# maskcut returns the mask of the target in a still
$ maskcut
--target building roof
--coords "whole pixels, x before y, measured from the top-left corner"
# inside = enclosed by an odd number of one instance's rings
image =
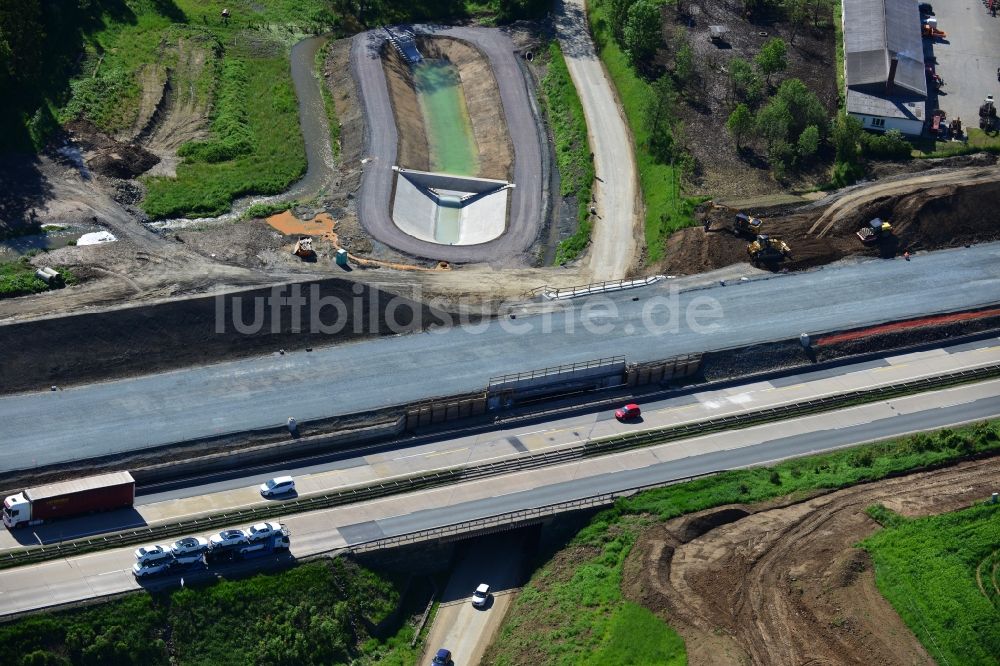
[[[71,494],[108,486],[125,484],[134,482],[133,478],[129,472],[116,472],[78,479],[69,480],[32,488],[27,491],[30,499],[34,501]]]
[[[926,120],[926,101],[915,96],[886,96],[876,95],[849,88],[847,92],[846,108],[848,113],[889,118],[895,118],[916,121],[922,123]]]
[[[926,98],[927,88],[918,0],[843,0],[844,39],[847,87],[886,83],[889,78],[892,59],[898,62],[893,80],[895,87]]]

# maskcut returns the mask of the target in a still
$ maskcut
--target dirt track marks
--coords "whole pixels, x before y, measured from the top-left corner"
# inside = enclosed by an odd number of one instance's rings
[[[991,459],[828,493],[797,503],[715,509],[652,527],[638,541],[626,566],[624,589],[626,596],[664,615],[687,640],[690,664],[842,664],[898,664],[935,663],[875,587],[870,557],[852,546],[879,528],[863,511],[877,501],[906,516],[926,515],[959,509],[987,495],[1000,469],[1000,460]]]
[[[842,218],[851,216],[864,205],[877,199],[895,195],[911,194],[922,189],[929,189],[945,185],[967,185],[995,181],[1000,177],[1000,168],[994,167],[983,168],[973,167],[949,172],[921,176],[871,185],[847,191],[825,210],[809,230],[809,234],[820,238],[826,235]]]

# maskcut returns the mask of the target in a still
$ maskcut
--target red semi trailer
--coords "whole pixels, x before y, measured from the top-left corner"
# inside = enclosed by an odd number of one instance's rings
[[[97,476],[65,481],[27,489],[4,499],[3,522],[9,528],[36,524],[49,520],[134,506],[135,482],[129,472],[115,472]]]

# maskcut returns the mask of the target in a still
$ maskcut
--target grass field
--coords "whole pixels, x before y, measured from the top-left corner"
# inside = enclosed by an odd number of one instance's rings
[[[882,530],[864,541],[861,545],[873,555],[877,586],[928,651],[940,664],[995,665],[1000,657],[1000,598],[995,587],[997,580],[994,566],[1000,546],[1000,504],[986,504],[953,513],[910,520],[894,515],[887,516],[884,508],[875,511],[885,526]]]
[[[234,133],[245,134],[246,142],[232,153],[232,159],[210,161],[211,155],[193,148],[191,156],[178,166],[176,178],[155,177],[147,179],[147,196],[143,203],[145,211],[154,218],[185,216],[210,216],[225,213],[234,198],[248,193],[273,194],[281,192],[305,172],[306,164],[305,148],[299,127],[297,102],[289,73],[289,62],[285,55],[263,58],[255,58],[237,51],[225,59],[230,62],[245,62],[244,77],[236,82],[245,87],[235,106],[243,120],[224,118],[225,108],[218,111],[213,121],[213,140],[205,144],[226,145],[227,135],[219,126],[238,126]],[[226,122],[218,123],[222,116]]]
[[[554,138],[556,157],[560,178],[560,194],[564,197],[575,196],[578,206],[578,229],[572,236],[561,241],[557,250],[555,264],[561,265],[578,257],[585,249],[590,240],[591,226],[589,214],[589,207],[595,172],[588,140],[587,127],[582,105],[571,79],[559,44],[553,41],[549,48],[549,58],[546,75],[542,81],[542,97],[546,115]]]
[[[330,132],[331,148],[335,159],[339,158],[340,152],[340,139],[341,127],[336,112],[335,101],[324,77],[324,65],[331,44],[327,42],[317,53],[316,60],[316,73],[324,103],[324,107]]]
[[[865,445],[825,455],[794,459],[772,467],[734,471],[642,493],[619,501],[614,508],[600,513],[571,541],[568,547],[537,569],[509,613],[488,656],[500,664],[516,664],[538,658],[538,650],[544,650],[544,663],[686,664],[683,640],[658,617],[640,612],[621,596],[622,565],[637,535],[652,520],[664,520],[725,504],[749,503],[826,488],[840,488],[913,469],[959,460],[975,452],[1000,451],[1000,420],[954,430],[946,430]],[[636,639],[641,633],[656,638],[653,646]],[[656,657],[649,657],[646,650],[656,649]]]
[[[0,626],[0,653],[16,659],[5,661],[13,666],[32,664],[303,664],[413,664],[420,651],[409,647],[414,628],[386,626],[389,637],[374,637],[374,628],[387,619],[398,604],[401,584],[383,579],[342,559],[299,566],[282,573],[224,582],[200,589],[187,588],[160,595],[138,594],[98,605],[56,613],[43,613]]]
[[[645,110],[652,95],[651,85],[638,76],[629,64],[625,55],[612,38],[607,18],[608,0],[599,0],[588,4],[588,15],[592,32],[602,60],[614,84],[627,119],[635,145],[635,155],[645,209],[646,262],[652,263],[662,258],[666,239],[673,231],[696,224],[692,216],[694,204],[683,197],[680,184],[681,176],[678,170],[670,165],[657,163],[647,148],[649,138],[644,119]]]

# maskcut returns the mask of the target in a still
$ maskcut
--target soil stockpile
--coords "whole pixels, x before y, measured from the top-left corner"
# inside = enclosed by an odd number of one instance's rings
[[[406,298],[341,279],[334,278],[224,294],[176,300],[144,306],[0,325],[0,349],[18,351],[8,355],[0,368],[0,393],[20,392],[123,376],[148,374],[174,368],[215,363],[226,360],[370,337],[416,331],[450,320],[440,316],[440,311]],[[303,299],[300,309],[274,304],[274,298],[297,298],[296,288]]]
[[[937,175],[927,175],[890,181],[859,189],[849,189],[825,208],[768,218],[764,214],[762,232],[783,239],[791,247],[791,258],[771,268],[776,269],[799,270],[830,263],[849,256],[894,257],[904,253],[954,247],[1000,239],[1000,227],[993,212],[993,204],[1000,193],[999,171],[994,167],[962,169]],[[750,238],[734,236],[731,230],[735,210],[707,203],[697,211],[698,220],[709,223],[709,228],[693,227],[676,232],[667,241],[666,257],[656,269],[671,274],[693,274],[748,261],[746,249]],[[891,222],[893,235],[871,245],[863,244],[855,233],[875,217]]]
[[[963,508],[990,495],[1000,470],[1000,459],[994,458],[859,486],[794,503],[720,507],[655,525],[647,530],[632,549],[622,575],[624,596],[663,616],[685,638],[690,665],[760,664],[935,664],[931,658],[875,586],[871,557],[853,546],[880,528],[864,511],[875,502],[908,517],[937,514]]]

